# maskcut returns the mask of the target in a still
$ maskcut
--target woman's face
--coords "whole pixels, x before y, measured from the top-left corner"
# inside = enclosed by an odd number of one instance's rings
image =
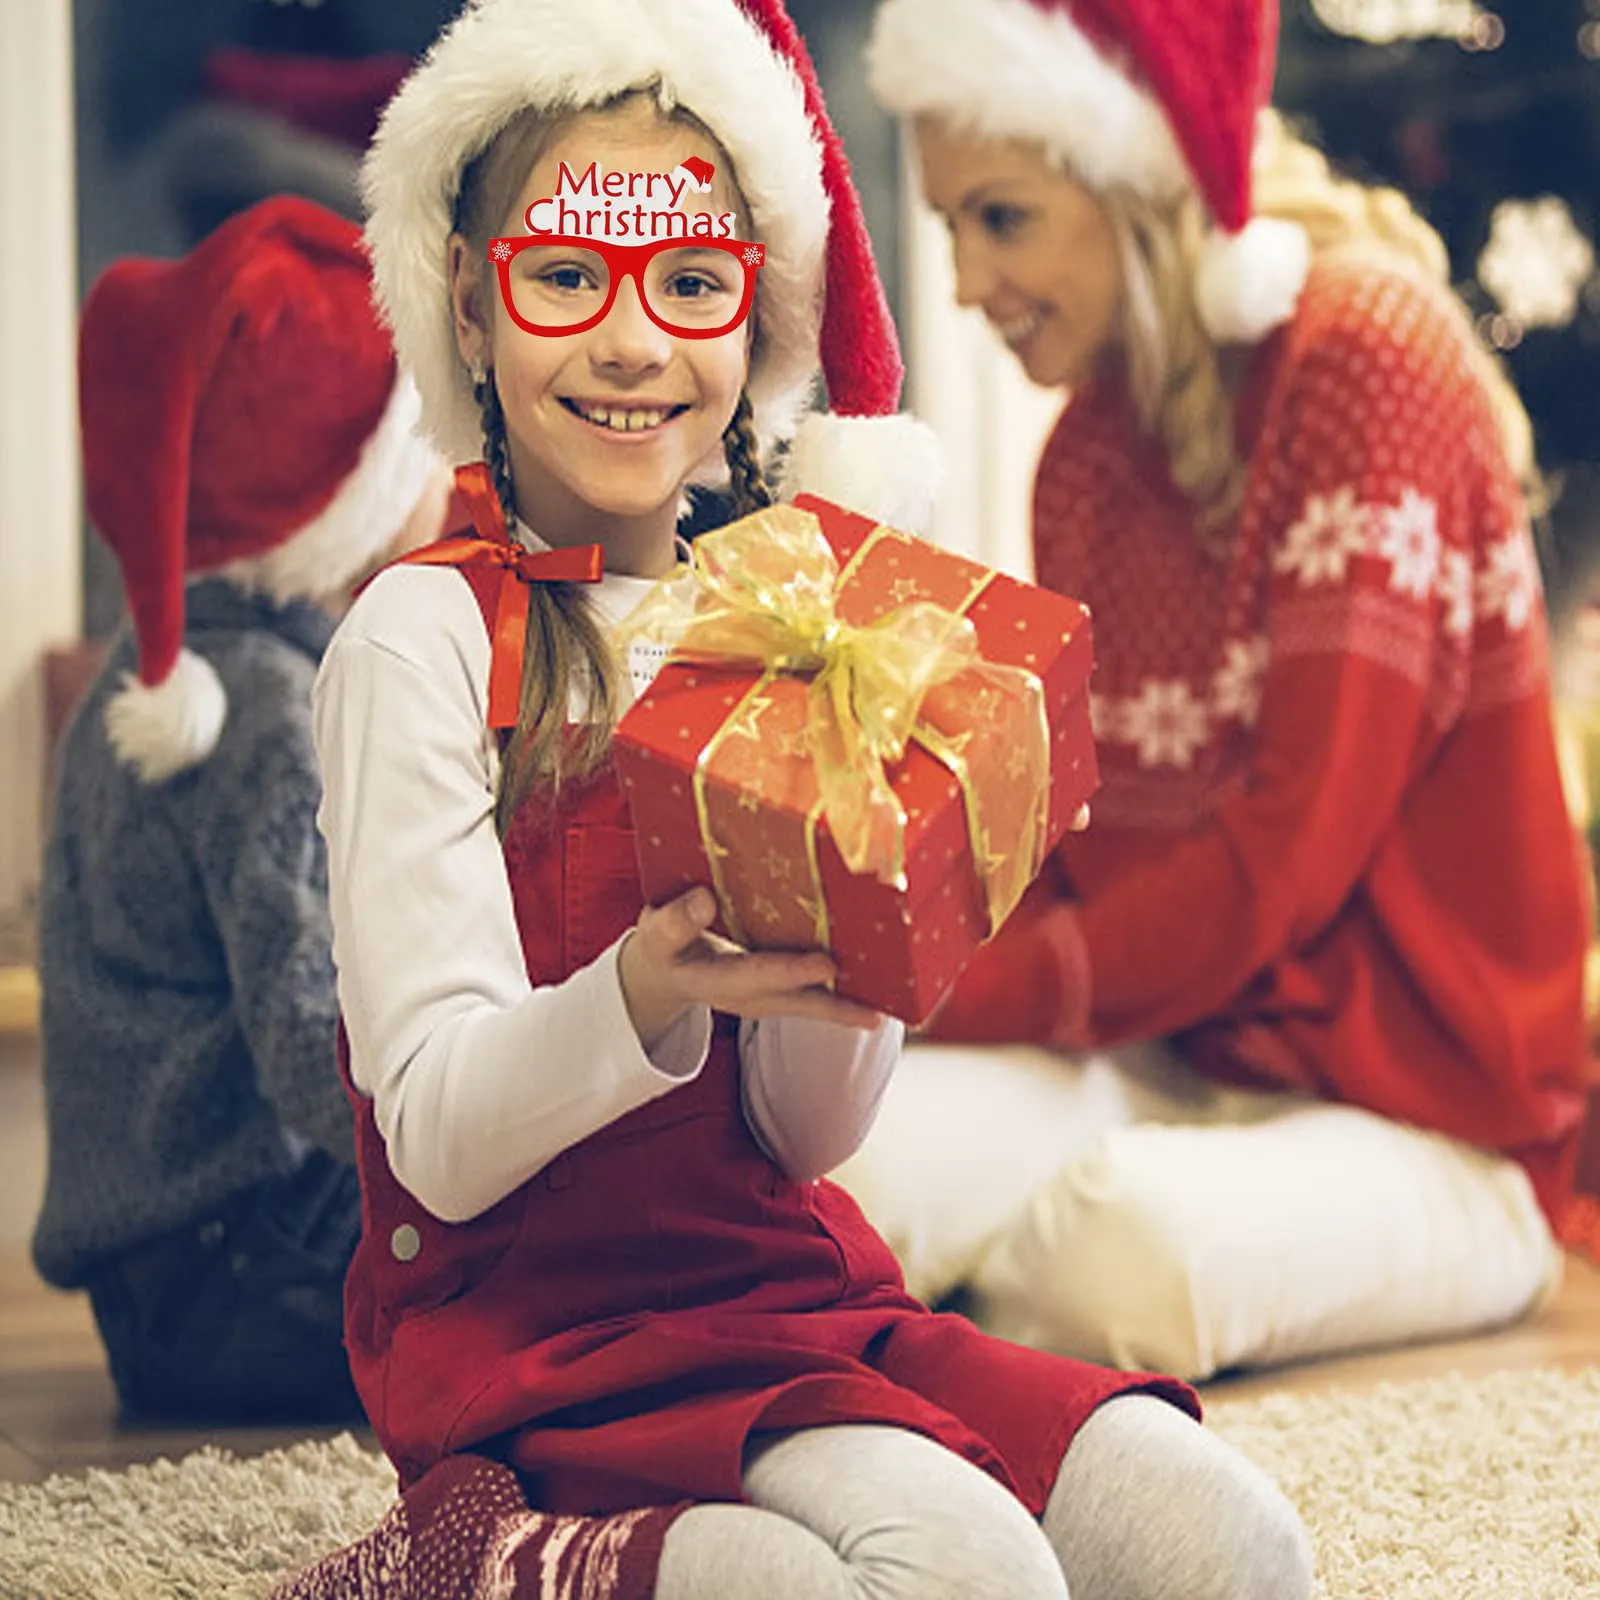
[[[504,411],[519,510],[548,541],[594,537],[594,516],[622,523],[658,523],[670,533],[683,485],[703,458],[718,450],[747,375],[750,322],[709,340],[676,337],[649,320],[632,279],[624,281],[605,320],[585,333],[555,337],[524,332],[506,313],[497,284],[456,235],[451,248],[457,339],[464,358],[493,368]],[[741,210],[718,149],[692,128],[663,121],[649,105],[635,102],[617,111],[579,115],[539,158],[500,227],[501,237],[524,234],[523,212],[530,202],[556,193],[560,162],[580,173],[596,160],[605,171],[670,172],[694,155],[718,167],[710,192],[685,192],[679,209],[716,213]]]
[[[915,133],[925,196],[951,232],[959,303],[981,308],[1036,385],[1073,387],[1083,381],[1119,335],[1123,283],[1121,261],[1113,224],[1102,200],[1071,177],[1048,166],[1041,146],[1020,141],[998,141],[963,132],[939,118],[917,118]]]

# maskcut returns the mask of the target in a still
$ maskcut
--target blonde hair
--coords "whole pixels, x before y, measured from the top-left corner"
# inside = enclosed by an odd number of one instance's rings
[[[622,703],[621,666],[596,615],[590,595],[582,586],[568,583],[534,583],[531,592],[517,721],[504,747],[495,811],[497,830],[503,839],[521,803],[536,793],[552,801],[564,783],[589,777],[605,762]],[[514,203],[530,170],[555,138],[577,116],[587,111],[616,112],[635,102],[648,102],[663,121],[689,125],[717,146],[722,170],[732,173],[732,162],[705,126],[682,107],[663,112],[652,93],[641,88],[594,107],[547,109],[532,106],[513,119],[463,172],[452,225],[465,237],[481,266],[481,303],[492,308],[496,289],[487,261],[487,244]],[[749,397],[743,392],[722,437],[737,518],[772,502],[773,496],[763,473]],[[474,386],[484,434],[484,453],[509,525],[515,514],[515,494],[504,413],[492,369]],[[576,694],[588,705],[588,719],[570,736],[566,724],[567,710]],[[748,210],[735,184],[735,198],[741,211]]]
[[[1130,387],[1141,419],[1167,450],[1173,483],[1196,505],[1207,547],[1224,549],[1244,490],[1245,468],[1235,452],[1233,411],[1222,354],[1201,322],[1193,291],[1193,270],[1205,229],[1201,203],[1192,193],[1163,206],[1116,188],[1104,197],[1119,242],[1125,281],[1123,337]],[[1399,191],[1338,177],[1325,156],[1293,131],[1279,114],[1268,111],[1260,121],[1253,174],[1255,214],[1299,223],[1311,241],[1313,257],[1362,257],[1409,273],[1443,292],[1460,323],[1464,347],[1491,404],[1507,455],[1537,514],[1547,500],[1536,463],[1532,423],[1503,367],[1478,340],[1461,301],[1450,291],[1450,263],[1444,243]]]

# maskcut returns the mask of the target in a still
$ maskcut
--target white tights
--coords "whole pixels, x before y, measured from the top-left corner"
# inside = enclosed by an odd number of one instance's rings
[[[667,1535],[655,1600],[1070,1600],[1308,1600],[1313,1588],[1309,1547],[1297,1515],[1275,1486],[1248,1460],[1163,1400],[1137,1394],[1110,1400],[1091,1416],[1067,1452],[1043,1518],[1036,1523],[1019,1501],[981,1470],[921,1435],[885,1426],[835,1426],[780,1435],[751,1451],[744,1479],[749,1505],[703,1504],[683,1513]]]

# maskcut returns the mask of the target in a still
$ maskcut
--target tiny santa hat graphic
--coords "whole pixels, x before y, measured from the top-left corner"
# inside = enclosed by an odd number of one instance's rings
[[[672,175],[687,183],[698,192],[708,192],[711,188],[715,170],[714,164],[697,157],[690,156],[676,169]]]

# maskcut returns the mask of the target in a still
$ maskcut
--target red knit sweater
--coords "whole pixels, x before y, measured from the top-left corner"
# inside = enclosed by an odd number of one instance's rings
[[[1316,267],[1294,320],[1257,351],[1240,393],[1237,434],[1250,473],[1235,535],[1223,561],[1202,552],[1190,504],[1172,488],[1161,447],[1142,437],[1120,381],[1104,379],[1075,395],[1044,450],[1035,491],[1038,580],[1091,606],[1097,651],[1094,704],[1103,780],[1088,833],[1070,838],[1007,926],[971,966],[930,1030],[937,1037],[1086,1045],[1168,1034],[1199,1068],[1237,1082],[1304,1089],[1512,1154],[1526,1165],[1552,1217],[1563,1203],[1583,1104],[1582,972],[1588,920],[1580,851],[1560,787],[1550,716],[1546,624],[1526,514],[1484,394],[1466,364],[1463,334],[1435,292],[1366,265]]]

